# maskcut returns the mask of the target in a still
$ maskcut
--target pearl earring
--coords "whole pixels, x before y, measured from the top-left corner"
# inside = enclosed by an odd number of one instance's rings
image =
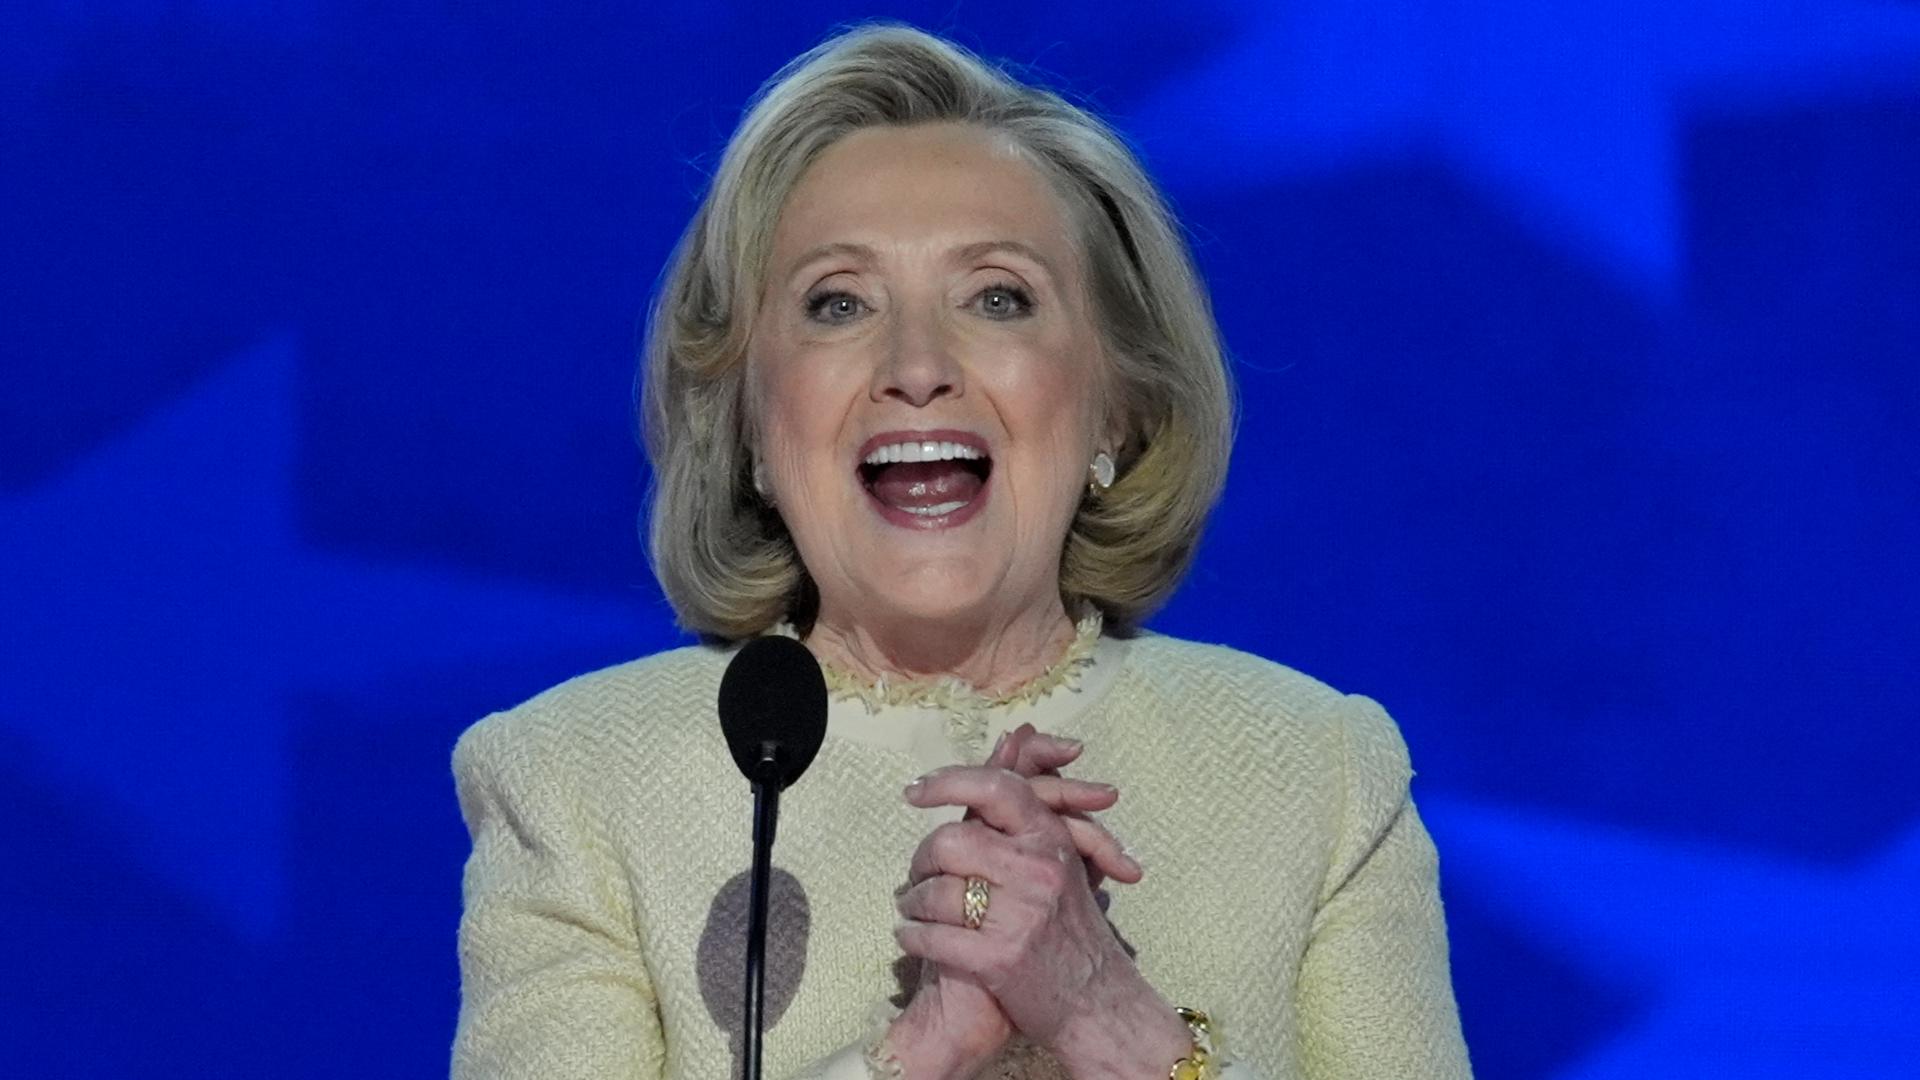
[[[1091,482],[1090,488],[1103,491],[1111,487],[1115,477],[1115,466],[1112,458],[1106,451],[1099,451],[1094,457],[1090,465]]]

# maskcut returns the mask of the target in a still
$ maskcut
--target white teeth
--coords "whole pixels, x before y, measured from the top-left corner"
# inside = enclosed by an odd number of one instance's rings
[[[943,516],[951,513],[968,504],[964,501],[952,501],[926,507],[901,507],[904,511],[918,516],[929,517]]]
[[[968,445],[945,441],[907,441],[878,447],[864,459],[863,464],[872,465],[893,463],[952,460],[978,460],[984,456],[981,450]]]

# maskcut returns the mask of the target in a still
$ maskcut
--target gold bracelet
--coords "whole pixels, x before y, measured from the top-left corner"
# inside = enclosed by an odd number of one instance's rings
[[[1169,1080],[1219,1080],[1221,1069],[1219,1041],[1212,1022],[1205,1012],[1177,1006],[1175,1011],[1187,1025],[1192,1042],[1192,1048],[1188,1055],[1175,1063],[1169,1073]]]

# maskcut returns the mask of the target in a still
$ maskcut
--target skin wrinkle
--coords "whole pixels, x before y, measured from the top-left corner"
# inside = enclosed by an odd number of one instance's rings
[[[1053,261],[1037,248],[1019,241],[1002,239],[977,242],[951,251],[944,256],[952,263],[961,264],[976,262],[991,254],[1006,253],[1024,258],[1035,264],[1041,272],[1056,280],[1061,276]],[[841,241],[821,245],[802,255],[785,277],[788,288],[816,263],[841,257],[862,270],[874,266],[881,260],[873,248],[860,243]]]

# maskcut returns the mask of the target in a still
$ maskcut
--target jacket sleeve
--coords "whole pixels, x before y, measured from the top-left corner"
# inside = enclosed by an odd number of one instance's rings
[[[473,842],[463,879],[464,910],[459,927],[461,1002],[451,1066],[452,1080],[654,1080],[664,1075],[665,1048],[654,992],[641,951],[627,889],[611,844],[571,783],[564,739],[532,737],[552,732],[506,722],[518,718],[506,713],[473,726],[456,745],[453,764],[460,807]]]
[[[1344,700],[1339,728],[1344,751],[1344,810],[1301,969],[1299,995],[1303,1066],[1309,1080],[1452,1080],[1471,1076],[1451,986],[1445,925],[1439,894],[1436,851],[1409,796],[1410,767],[1404,741],[1387,713],[1371,699],[1352,695]]]
[[[619,858],[573,776],[567,740],[532,723],[517,727],[509,713],[477,724],[456,745],[453,765],[459,804],[473,842],[463,879],[464,910],[459,929],[461,1004],[451,1066],[452,1080],[655,1080],[667,1077],[665,1039]],[[867,1080],[863,1046],[856,1045],[802,1070],[793,1080]]]

